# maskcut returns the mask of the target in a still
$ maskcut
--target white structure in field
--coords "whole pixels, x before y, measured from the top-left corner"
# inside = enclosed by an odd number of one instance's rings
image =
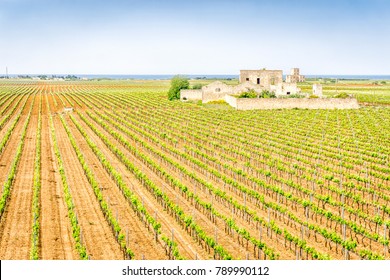
[[[320,97],[324,96],[322,94],[322,84],[315,83],[317,84],[313,84],[313,95]]]
[[[64,113],[71,112],[73,112],[73,107],[64,107]]]

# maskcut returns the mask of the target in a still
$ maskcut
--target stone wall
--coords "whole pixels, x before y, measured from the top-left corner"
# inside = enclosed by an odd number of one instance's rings
[[[226,95],[225,97],[225,101],[231,106],[234,108],[237,108],[237,100],[239,99],[230,95]]]
[[[188,100],[192,101],[197,100],[202,100],[202,91],[201,89],[191,90],[182,90],[184,89],[180,90],[180,100],[184,101]]]
[[[276,98],[265,99],[261,98],[259,99],[253,98],[237,98],[235,103],[231,100],[227,103],[235,105],[234,107],[240,110],[267,109],[291,109],[295,108],[308,109],[358,109],[359,107],[357,100],[354,98],[348,98],[344,99],[340,98],[286,98],[288,99]]]

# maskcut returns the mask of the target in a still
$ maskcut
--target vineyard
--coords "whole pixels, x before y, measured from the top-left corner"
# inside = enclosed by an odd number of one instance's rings
[[[285,110],[239,111],[218,104],[208,106],[167,100],[168,81],[93,82],[17,81],[0,81],[0,259],[224,259],[336,260],[377,259],[390,259],[390,107],[369,106],[356,110]],[[380,103],[386,103],[387,93],[382,91]]]

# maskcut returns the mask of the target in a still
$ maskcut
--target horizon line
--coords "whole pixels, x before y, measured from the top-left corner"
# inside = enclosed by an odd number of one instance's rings
[[[170,76],[181,75],[186,76],[184,75],[197,76],[210,76],[214,75],[221,76],[239,76],[239,74],[223,73],[197,73],[193,74],[189,73],[179,73],[171,74],[173,73],[168,74],[164,73],[158,74],[127,74],[121,73],[123,74],[98,73],[100,74],[92,73],[10,73],[6,74],[1,74],[0,76],[4,76],[27,75],[35,76],[40,75],[49,75],[53,76],[62,75],[60,76],[67,75],[76,75],[74,76],[91,75],[102,76],[106,75],[111,76]],[[390,76],[390,72],[389,74],[347,74],[345,73],[341,74],[329,73],[331,74],[324,73],[319,74],[301,74],[304,76],[319,76],[324,75],[328,76],[332,75],[337,76]],[[288,75],[290,74],[285,74]]]

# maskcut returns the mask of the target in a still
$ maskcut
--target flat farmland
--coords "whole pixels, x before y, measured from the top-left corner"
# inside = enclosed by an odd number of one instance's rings
[[[371,105],[355,110],[286,110],[236,111],[222,104],[205,105],[166,100],[170,81],[87,81],[79,82],[5,80],[0,83],[0,259],[153,259],[268,259],[295,260],[330,259],[390,259],[389,243],[390,235],[390,108],[384,105],[390,103],[390,94],[383,86],[378,99],[374,93],[365,94],[359,85],[358,98],[363,105],[374,99]],[[354,86],[344,85],[348,92],[354,92]]]

